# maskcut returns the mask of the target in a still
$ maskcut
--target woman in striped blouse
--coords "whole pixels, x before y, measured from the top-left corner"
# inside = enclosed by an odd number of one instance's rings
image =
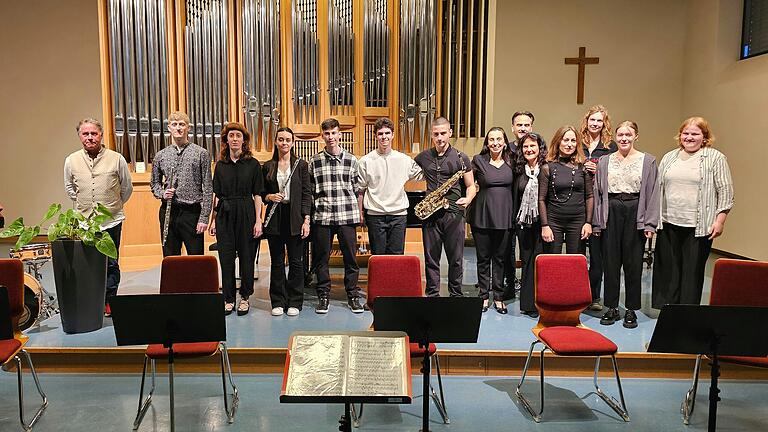
[[[714,239],[722,234],[726,218],[734,203],[733,185],[730,170],[725,156],[713,148],[714,137],[706,120],[700,117],[692,117],[685,120],[680,127],[677,139],[680,146],[666,154],[659,165],[659,182],[661,202],[661,217],[655,251],[652,291],[652,307],[659,309],[666,304],[700,304],[702,294],[705,266]]]

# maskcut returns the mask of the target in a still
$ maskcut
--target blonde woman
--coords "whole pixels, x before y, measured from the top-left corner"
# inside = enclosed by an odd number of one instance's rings
[[[659,221],[659,209],[656,160],[651,154],[641,152],[634,147],[639,135],[637,123],[625,121],[615,130],[619,150],[600,159],[597,170],[595,200],[595,236],[602,238],[605,263],[605,305],[608,309],[601,320],[601,324],[610,325],[621,319],[618,308],[620,289],[620,279],[623,268],[625,287],[625,312],[623,326],[627,328],[637,328],[636,311],[641,307],[641,281],[645,240],[653,236]]]
[[[659,166],[659,183],[661,202],[661,217],[655,251],[653,274],[652,303],[654,308],[660,309],[666,304],[699,304],[701,300],[705,266],[714,239],[722,234],[727,216],[734,204],[733,184],[726,157],[712,146],[715,138],[707,121],[700,117],[690,117],[681,124],[676,138],[679,146],[665,155]]]
[[[580,126],[580,133],[584,152],[586,160],[584,164],[586,170],[593,176],[597,176],[597,165],[600,158],[617,151],[617,145],[612,139],[611,122],[609,113],[603,105],[594,105],[585,113]],[[586,241],[589,249],[589,275],[593,302],[588,308],[595,311],[603,310],[600,302],[603,273],[603,240],[598,236],[592,236]]]

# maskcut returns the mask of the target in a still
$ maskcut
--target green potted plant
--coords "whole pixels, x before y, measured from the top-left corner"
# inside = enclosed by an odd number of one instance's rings
[[[117,258],[117,249],[111,237],[99,226],[113,217],[103,204],[97,204],[90,216],[85,216],[72,209],[62,211],[61,204],[52,204],[39,224],[30,226],[24,224],[23,218],[18,218],[0,233],[0,238],[19,236],[14,248],[18,250],[27,244],[40,234],[43,225],[49,221],[54,220],[47,228],[47,234],[52,246],[54,277],[63,330],[67,333],[81,333],[100,329],[103,324],[103,313],[106,279],[107,257]]]

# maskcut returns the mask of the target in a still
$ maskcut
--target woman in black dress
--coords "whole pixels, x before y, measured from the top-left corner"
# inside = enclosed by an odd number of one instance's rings
[[[522,314],[535,318],[539,315],[534,302],[535,260],[537,255],[543,251],[538,203],[538,177],[541,167],[545,164],[546,146],[545,142],[541,136],[535,133],[528,133],[521,137],[515,162],[515,172],[516,176],[513,188],[513,194],[516,211],[515,222],[519,244],[520,259],[522,263],[522,272],[520,296],[520,310]]]
[[[213,178],[214,208],[209,231],[217,240],[219,258],[222,274],[222,288],[225,300],[225,314],[232,314],[236,298],[235,257],[239,259],[241,283],[240,290],[241,299],[237,307],[237,315],[246,315],[250,308],[248,298],[253,293],[256,240],[262,233],[261,213],[262,203],[261,196],[263,180],[260,164],[252,155],[249,143],[250,135],[245,127],[239,123],[233,122],[225,125],[221,133],[221,148],[219,160],[216,164]]]
[[[468,215],[468,222],[471,226],[476,248],[478,281],[484,312],[488,310],[490,293],[492,289],[494,305],[498,313],[506,315],[507,309],[503,301],[504,262],[510,236],[510,230],[514,228],[512,190],[514,174],[508,146],[508,140],[503,128],[495,127],[488,130],[481,152],[473,158],[472,167],[475,177],[476,185],[479,189]]]
[[[610,117],[605,107],[601,105],[594,105],[586,112],[581,123],[581,140],[586,160],[583,166],[593,177],[597,177],[597,163],[600,158],[617,151],[617,144],[612,139],[611,122]],[[590,236],[586,243],[589,250],[589,275],[593,301],[588,309],[598,311],[603,310],[600,302],[603,273],[603,239],[599,236]]]
[[[592,233],[591,225],[593,214],[593,178],[584,168],[585,159],[582,148],[578,140],[578,134],[573,126],[563,126],[557,130],[553,138],[546,158],[547,164],[541,167],[539,177],[539,210],[542,229],[542,237],[545,242],[545,253],[561,253],[563,242],[566,246],[566,254],[585,254],[585,241]]]
[[[267,217],[265,218],[264,231],[269,244],[271,263],[270,285],[269,290],[273,316],[280,316],[284,313],[290,316],[297,316],[302,308],[304,279],[303,264],[303,240],[310,234],[310,214],[312,199],[307,161],[298,158],[293,151],[294,143],[294,134],[290,128],[284,127],[277,130],[272,159],[264,163],[264,186],[263,197],[267,203]],[[286,248],[288,253],[289,270],[287,280],[284,265]]]

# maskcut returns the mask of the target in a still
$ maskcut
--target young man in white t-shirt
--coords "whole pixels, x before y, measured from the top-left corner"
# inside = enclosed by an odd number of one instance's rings
[[[391,148],[394,135],[394,123],[388,118],[384,117],[375,121],[374,128],[378,147],[364,156],[359,160],[358,184],[363,192],[363,206],[372,254],[404,254],[404,248],[407,213],[409,202],[404,187],[409,180],[421,180],[423,176],[421,168],[412,158]]]

